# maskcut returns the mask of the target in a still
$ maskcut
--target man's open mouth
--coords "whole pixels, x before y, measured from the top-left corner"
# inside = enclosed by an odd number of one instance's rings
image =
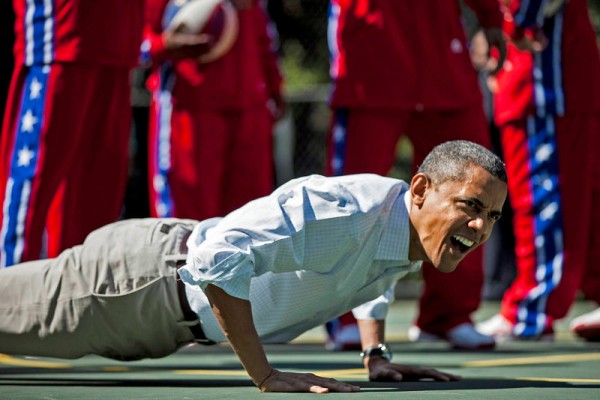
[[[475,242],[463,236],[458,235],[454,235],[451,237],[451,241],[454,247],[458,249],[462,253],[466,252],[472,248],[475,244]]]

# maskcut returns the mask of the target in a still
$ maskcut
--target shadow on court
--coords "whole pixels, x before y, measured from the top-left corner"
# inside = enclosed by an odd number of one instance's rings
[[[352,399],[383,400],[394,398],[416,400],[447,400],[450,396],[462,399],[493,400],[555,400],[597,400],[600,392],[600,343],[588,343],[577,340],[562,327],[555,343],[531,342],[514,342],[501,345],[494,351],[467,352],[451,350],[447,343],[411,343],[397,336],[390,344],[395,362],[433,368],[462,376],[464,380],[456,382],[442,382],[424,381],[395,383],[369,382],[358,352],[328,352],[319,339],[320,331],[302,341],[286,344],[265,346],[270,361],[276,369],[298,372],[309,372],[361,386],[361,392],[352,394]],[[225,399],[261,400],[267,398],[314,399],[314,394],[263,394],[257,390],[243,370],[233,351],[227,346],[189,346],[166,358],[127,362],[120,362],[94,356],[73,360],[63,360],[0,355],[0,400],[37,400],[46,399],[79,400],[129,399],[141,400],[166,399]],[[408,304],[401,303],[392,315],[390,327],[394,332],[405,332],[412,319]],[[330,393],[332,397],[349,395]]]
[[[527,381],[497,378],[488,379],[467,379],[456,382],[441,382],[425,381],[396,383],[390,382],[345,381],[361,387],[361,392],[366,393],[375,389],[381,389],[404,392],[421,391],[487,390],[529,388],[550,389],[554,388],[567,389],[600,389],[599,384],[574,384],[563,382]],[[111,387],[189,387],[193,388],[254,387],[249,379],[213,379],[209,380],[187,379],[95,379],[57,378],[29,377],[27,378],[10,378],[0,380],[0,386],[9,385],[44,386]]]

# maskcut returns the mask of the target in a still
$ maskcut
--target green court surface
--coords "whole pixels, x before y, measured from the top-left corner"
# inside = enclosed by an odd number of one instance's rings
[[[333,397],[347,396],[357,399],[545,399],[600,399],[600,343],[587,343],[576,339],[566,329],[569,319],[576,315],[593,309],[594,305],[584,302],[577,303],[568,317],[558,323],[556,341],[552,343],[534,342],[515,342],[502,344],[495,351],[477,352],[452,351],[445,343],[410,343],[406,337],[406,331],[415,313],[415,301],[398,301],[393,305],[387,327],[387,331],[396,362],[432,367],[463,376],[463,381],[447,383],[429,381],[394,383],[368,383],[357,352],[328,352],[322,345],[323,333],[320,328],[307,333],[290,344],[265,346],[270,360],[276,368],[291,371],[306,371],[346,381],[361,386],[361,392],[349,394],[330,393],[325,396]],[[92,356],[76,360],[19,357],[0,355],[0,400],[24,399],[225,399],[314,398],[315,394],[261,393],[253,386],[229,347],[224,345],[207,347],[199,346],[187,347],[166,358],[123,363]],[[478,321],[492,314],[498,309],[498,303],[486,303],[475,316]]]

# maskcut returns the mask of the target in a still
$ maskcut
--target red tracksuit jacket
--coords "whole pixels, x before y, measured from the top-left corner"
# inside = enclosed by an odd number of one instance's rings
[[[595,35],[589,19],[587,0],[569,0],[565,7],[564,16],[559,19],[555,16],[552,24],[545,24],[547,45],[536,61],[531,53],[519,50],[509,43],[507,61],[504,67],[496,77],[498,88],[495,98],[495,122],[500,125],[516,120],[521,120],[533,113],[535,107],[545,107],[545,112],[554,115],[562,115],[566,112],[576,112],[600,110],[600,63]],[[518,0],[502,0],[506,5],[504,9],[505,17],[504,28],[506,33],[513,38],[518,38],[523,35],[535,36],[536,32],[542,26],[538,17],[543,11],[544,1],[523,2]],[[534,85],[534,65],[539,69],[537,89]]]
[[[218,60],[205,64],[199,64],[194,60],[181,60],[174,63],[178,78],[172,95],[179,99],[189,99],[197,109],[207,110],[216,109],[241,109],[257,105],[263,105],[275,94],[280,95],[282,80],[277,63],[277,55],[272,48],[272,38],[264,27],[268,26],[266,21],[267,17],[261,7],[254,6],[249,9],[238,11],[239,25],[238,38],[231,50]],[[145,40],[150,44],[150,59],[155,62],[165,60],[164,50],[161,37],[163,13],[168,0],[148,0]],[[156,80],[151,78],[148,85],[151,90],[156,89]]]
[[[145,0],[54,0],[51,7],[46,7],[44,0],[35,0],[28,2],[21,0],[12,0],[16,18],[15,30],[16,38],[14,49],[16,64],[35,65],[49,64],[53,62],[71,62],[103,64],[115,66],[132,67],[137,64],[142,30]],[[42,40],[31,40],[35,37]]]
[[[458,1],[440,0],[401,1],[397,0],[331,0],[330,18],[331,35],[336,35],[333,42],[331,74],[335,84],[332,100],[332,107],[413,108],[418,103],[429,109],[454,109],[481,102],[479,87],[469,55]],[[501,27],[502,23],[497,0],[466,1],[475,11],[482,25],[486,27]]]

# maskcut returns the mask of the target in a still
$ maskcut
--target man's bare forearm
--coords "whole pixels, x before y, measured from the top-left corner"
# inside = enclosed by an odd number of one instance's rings
[[[260,341],[253,322],[252,316],[251,305],[249,301],[241,299],[231,296],[219,287],[210,284],[205,291],[215,315],[220,325],[228,340],[248,374],[256,385],[260,385],[263,380],[271,374],[272,370]]]
[[[361,340],[362,347],[365,348],[372,347],[384,342],[385,336],[385,320],[358,320],[358,324]]]

